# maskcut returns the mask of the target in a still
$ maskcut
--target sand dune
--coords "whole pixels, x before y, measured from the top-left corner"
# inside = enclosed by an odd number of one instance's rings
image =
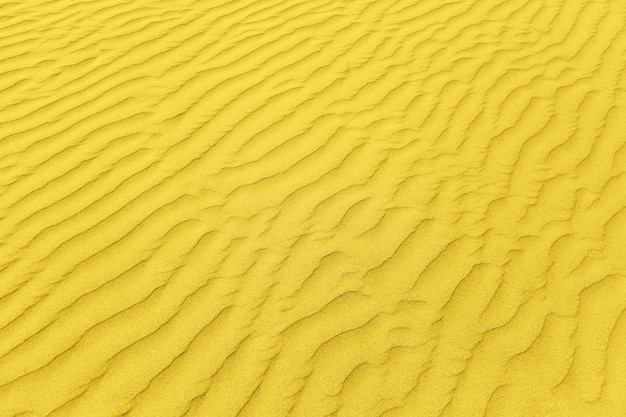
[[[626,415],[626,4],[623,0],[31,0],[0,3],[0,417],[283,417],[614,417]]]

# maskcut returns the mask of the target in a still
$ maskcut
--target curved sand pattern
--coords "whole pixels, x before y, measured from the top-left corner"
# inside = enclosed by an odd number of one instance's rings
[[[622,0],[215,0],[0,1],[0,416],[313,417],[626,416],[626,3]]]

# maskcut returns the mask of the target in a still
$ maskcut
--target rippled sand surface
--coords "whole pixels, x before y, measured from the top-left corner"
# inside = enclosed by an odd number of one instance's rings
[[[625,0],[0,0],[0,417],[626,417],[626,4]]]

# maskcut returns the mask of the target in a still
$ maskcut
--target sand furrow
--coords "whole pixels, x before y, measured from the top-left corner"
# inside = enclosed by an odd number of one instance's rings
[[[465,1],[353,0],[224,0],[34,1],[27,3],[0,1],[0,293],[0,416],[221,416],[433,416],[625,416],[626,267],[623,238],[626,227],[626,5],[620,0],[471,0]]]

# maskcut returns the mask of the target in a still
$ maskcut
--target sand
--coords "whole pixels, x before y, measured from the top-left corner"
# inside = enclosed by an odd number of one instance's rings
[[[0,417],[483,417],[626,417],[626,3],[622,0],[53,0],[0,1]]]

